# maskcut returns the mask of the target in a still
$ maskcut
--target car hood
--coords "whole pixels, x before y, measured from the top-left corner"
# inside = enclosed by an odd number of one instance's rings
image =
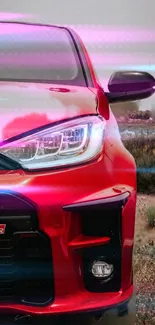
[[[86,87],[68,86],[63,86],[57,85],[11,82],[1,82],[0,83],[0,141],[3,141],[31,130],[40,127],[45,126],[51,123],[83,115],[92,114],[96,114],[97,103],[95,94],[91,90]]]

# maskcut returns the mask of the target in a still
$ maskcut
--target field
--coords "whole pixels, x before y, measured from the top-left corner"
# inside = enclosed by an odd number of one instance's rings
[[[135,159],[135,160],[137,167],[137,180],[138,192],[148,194],[148,193],[155,194],[155,135],[152,134],[152,136],[147,136],[141,135],[134,137],[129,137],[125,139],[121,138],[124,144],[128,151],[132,154]]]
[[[135,278],[137,289],[137,316],[136,325],[155,325],[155,228],[151,229],[148,228],[148,223],[146,213],[148,207],[155,204],[155,195],[138,195],[137,202],[137,210],[135,232],[135,236],[134,259],[134,270]]]
[[[137,290],[137,314],[136,325],[155,325],[155,227],[151,228],[148,227],[148,208],[152,206],[155,208],[155,125],[149,126],[143,124],[127,124],[123,123],[119,125],[119,127],[122,134],[122,139],[125,146],[134,157],[137,165],[137,184],[138,188],[137,205],[135,232],[134,261],[134,273]]]

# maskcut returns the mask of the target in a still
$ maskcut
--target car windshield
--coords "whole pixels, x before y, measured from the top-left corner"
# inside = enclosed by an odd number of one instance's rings
[[[75,85],[86,86],[86,82],[83,73],[79,58],[71,36],[67,30],[58,27],[10,23],[0,23],[0,80],[6,80],[28,82],[39,82]]]

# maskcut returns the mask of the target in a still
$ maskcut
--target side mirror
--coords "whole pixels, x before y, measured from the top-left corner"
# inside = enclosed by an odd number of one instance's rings
[[[155,90],[155,78],[150,74],[146,72],[130,71],[118,71],[111,75],[108,85],[108,90],[110,91],[106,93],[109,103],[112,103],[138,100],[142,99],[147,98],[154,94]]]

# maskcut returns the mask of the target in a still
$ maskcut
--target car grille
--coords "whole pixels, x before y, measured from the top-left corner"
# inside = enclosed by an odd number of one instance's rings
[[[15,194],[2,192],[4,193],[0,193],[0,302],[21,303],[33,305],[40,305],[47,304],[53,300],[54,291],[53,288],[53,279],[52,256],[50,240],[42,233],[38,230],[38,223],[36,210],[34,206],[21,197],[20,197]],[[3,235],[4,225],[6,225],[5,232]]]

